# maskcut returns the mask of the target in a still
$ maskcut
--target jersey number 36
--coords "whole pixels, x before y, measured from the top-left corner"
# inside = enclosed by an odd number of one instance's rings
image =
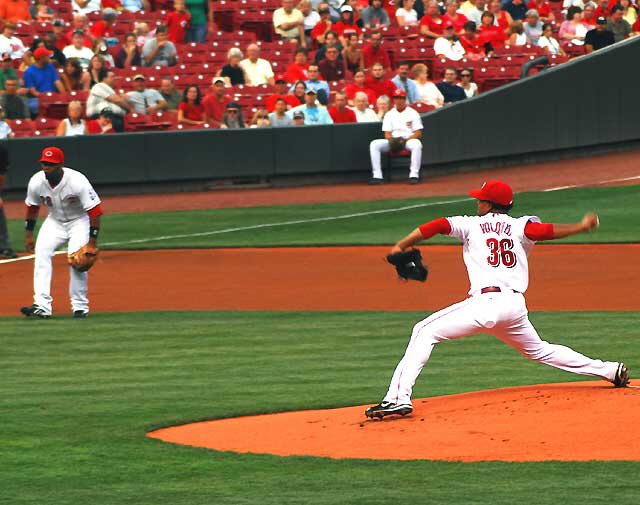
[[[497,267],[501,264],[506,267],[511,268],[515,266],[517,262],[517,259],[513,251],[513,241],[510,239],[503,239],[499,240],[494,238],[489,238],[486,242],[490,252],[490,254],[487,259],[490,266]]]

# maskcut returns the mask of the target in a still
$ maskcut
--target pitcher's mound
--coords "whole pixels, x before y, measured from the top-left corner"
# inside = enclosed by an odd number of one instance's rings
[[[640,439],[635,421],[640,415],[640,389],[634,388],[617,389],[602,381],[539,385],[493,390],[414,400],[414,413],[405,417],[390,417],[383,420],[367,420],[364,415],[365,406],[309,411],[301,411],[208,421],[152,431],[148,436],[175,443],[236,452],[265,453],[284,456],[301,455],[336,458],[360,458],[408,460],[417,459],[471,461],[495,460],[508,461],[535,461],[636,460],[640,459]]]

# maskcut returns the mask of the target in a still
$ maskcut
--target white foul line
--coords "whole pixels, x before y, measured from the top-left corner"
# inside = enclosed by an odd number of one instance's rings
[[[562,186],[545,189],[542,190],[542,192],[549,192],[582,187],[590,187],[594,183],[588,183],[584,184],[581,184]],[[623,182],[632,180],[636,180],[640,179],[640,175],[634,176],[597,181],[595,184],[599,185],[604,184],[615,182]]]
[[[473,198],[462,198],[435,202],[428,202],[395,208],[385,209],[327,217],[304,219],[291,221],[261,224],[195,233],[159,236],[125,241],[111,242],[107,242],[101,245],[106,246],[125,245],[182,238],[187,238],[216,235],[242,231],[273,227],[285,226],[318,222],[333,221],[380,214],[398,212],[419,208],[455,203],[459,203],[471,200]],[[32,259],[36,256],[32,254],[11,259],[0,260],[0,264],[10,263]],[[57,251],[55,255],[66,253],[66,251]]]

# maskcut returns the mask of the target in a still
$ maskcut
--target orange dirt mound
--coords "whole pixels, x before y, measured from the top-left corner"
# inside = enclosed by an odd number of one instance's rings
[[[271,454],[283,456],[300,455],[336,458],[361,458],[411,460],[418,459],[464,461],[535,461],[640,460],[640,441],[635,424],[631,420],[640,416],[640,391],[635,388],[616,389],[604,382],[591,382],[538,385],[492,390],[414,400],[414,413],[408,416],[368,421],[364,416],[364,406],[322,410],[292,412],[200,422],[153,431],[147,436],[168,442],[228,451]]]

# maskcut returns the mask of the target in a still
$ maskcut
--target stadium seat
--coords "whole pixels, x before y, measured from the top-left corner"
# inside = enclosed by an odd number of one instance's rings
[[[18,137],[28,137],[33,136],[33,130],[34,132],[32,121],[28,119],[19,119],[15,120],[6,120],[7,124],[11,127],[15,136]]]

